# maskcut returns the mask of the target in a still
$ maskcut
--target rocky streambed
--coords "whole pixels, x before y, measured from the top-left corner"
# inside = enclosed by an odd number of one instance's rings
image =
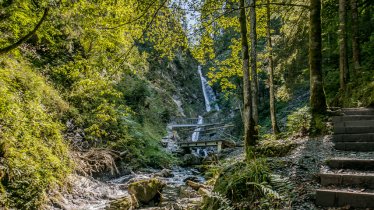
[[[69,189],[64,193],[55,193],[51,199],[52,205],[47,209],[75,209],[79,210],[114,209],[132,209],[136,207],[140,209],[196,209],[203,197],[198,192],[198,188],[204,184],[205,180],[197,169],[180,167],[173,168],[160,170],[152,169],[144,169],[140,171],[130,173],[121,177],[107,181],[101,181],[92,178],[76,175],[69,177],[71,185]]]

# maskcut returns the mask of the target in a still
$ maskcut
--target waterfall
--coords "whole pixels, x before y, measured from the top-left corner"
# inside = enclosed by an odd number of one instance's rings
[[[205,77],[202,75],[201,66],[198,66],[198,72],[200,76],[202,87],[205,103],[207,113],[208,112],[210,112],[212,110],[211,103],[216,101],[216,98],[213,90],[209,85]],[[219,111],[219,107],[216,103],[214,106],[215,111],[216,110]]]
[[[191,138],[193,142],[194,142],[198,141],[199,137],[199,132],[201,131],[201,127],[197,127],[194,131]],[[197,124],[200,125],[203,123],[203,118],[204,117],[200,116],[199,115]]]

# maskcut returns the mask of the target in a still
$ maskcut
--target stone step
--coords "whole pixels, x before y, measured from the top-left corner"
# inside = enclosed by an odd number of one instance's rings
[[[367,127],[369,126],[374,127],[374,120],[358,120],[356,121],[344,121],[334,122],[333,125],[337,127]]]
[[[329,185],[341,186],[360,187],[372,189],[374,188],[374,175],[372,174],[368,174],[364,175],[360,174],[361,175],[355,174],[337,174],[325,173],[319,175],[321,180],[321,185],[324,186],[331,186]]]
[[[334,134],[332,137],[332,141],[335,142],[374,142],[374,133],[365,133],[363,134]]]
[[[351,121],[368,120],[374,120],[374,115],[346,115],[344,116],[336,116],[332,117],[332,121],[335,123],[336,122],[347,121]]]
[[[316,202],[317,206],[332,207],[339,207],[348,206],[355,208],[374,208],[374,193],[358,192],[352,192],[341,190],[320,189],[316,191]]]
[[[366,133],[374,133],[374,126],[348,126],[350,127],[344,126],[334,126],[334,133],[337,134],[349,134]]]
[[[374,170],[374,159],[348,159],[336,158],[334,159],[330,159],[326,161],[326,163],[330,168],[335,169],[345,169],[364,170]]]
[[[334,146],[334,147],[336,150],[351,151],[358,151],[365,152],[374,151],[374,142],[336,142]]]
[[[340,111],[345,115],[374,115],[374,109],[370,108],[344,108]]]

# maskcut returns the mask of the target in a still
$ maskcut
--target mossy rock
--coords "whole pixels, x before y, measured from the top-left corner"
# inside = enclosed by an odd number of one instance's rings
[[[128,196],[112,201],[109,205],[110,206],[105,209],[107,210],[132,210],[136,208],[137,204],[132,197]]]
[[[277,140],[264,140],[266,141],[262,141],[260,145],[256,148],[255,149],[256,154],[261,156],[270,157],[282,157],[288,155],[297,145],[297,144],[291,141]]]
[[[193,154],[187,154],[182,157],[182,164],[180,165],[185,166],[189,166],[198,165],[202,164],[202,158],[197,156]]]
[[[161,194],[162,190],[165,186],[165,184],[161,181],[157,179],[153,178],[151,179],[138,181],[130,184],[128,188],[129,193],[136,198],[136,200],[143,204],[152,204],[152,203],[156,205],[160,203],[161,199]]]

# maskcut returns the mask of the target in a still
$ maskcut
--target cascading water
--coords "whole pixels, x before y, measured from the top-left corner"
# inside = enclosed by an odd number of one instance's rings
[[[205,77],[202,75],[201,66],[198,66],[198,72],[200,76],[202,87],[205,103],[207,113],[208,112],[210,112],[212,110],[211,103],[216,101],[216,97],[213,90],[209,85]],[[216,103],[214,106],[215,111],[216,110],[219,111],[219,107]]]
[[[201,127],[197,127],[194,131],[192,135],[191,140],[194,142],[198,141],[199,137],[199,134],[201,130]],[[203,118],[204,117],[200,116],[199,115],[197,125],[201,125],[203,122]]]
[[[198,66],[198,72],[200,76],[203,94],[204,96],[206,111],[208,112],[212,111],[212,107],[211,105],[213,101],[213,104],[216,100],[216,97],[213,90],[209,85],[205,77],[202,75],[201,66]],[[199,135],[201,131],[202,127],[197,127],[194,131],[191,138],[192,141],[195,142],[199,140]],[[209,156],[208,155],[208,151],[205,149],[199,149],[199,148],[194,152],[198,155],[202,155],[205,157]],[[203,117],[199,115],[197,123],[199,125],[203,124]],[[219,111],[219,106],[216,104],[214,104],[214,109],[218,111]]]

